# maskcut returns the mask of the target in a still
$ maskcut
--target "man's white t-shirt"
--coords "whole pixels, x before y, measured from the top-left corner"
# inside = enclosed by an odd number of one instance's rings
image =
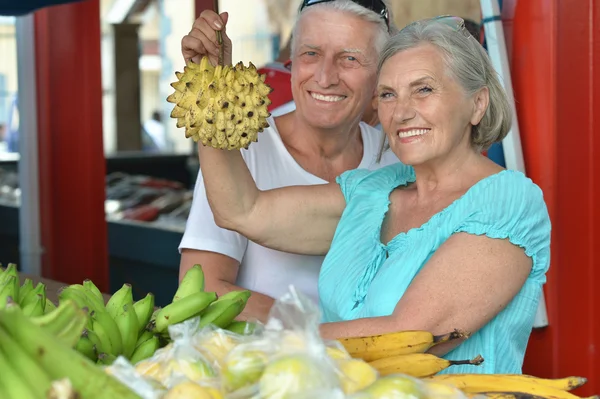
[[[236,285],[267,295],[276,299],[286,293],[291,285],[318,303],[318,277],[324,257],[320,256],[290,254],[261,246],[232,231],[219,228],[214,221],[213,215],[207,200],[202,175],[199,172],[194,192],[193,202],[179,250],[183,248],[201,250],[224,254],[239,261],[240,267]],[[243,157],[259,189],[266,190],[285,186],[327,184],[328,182],[306,171],[300,166],[286,149],[276,128],[274,120],[271,116],[268,121],[271,126],[258,135],[258,142],[251,144],[248,150],[242,150]],[[376,162],[383,133],[365,123],[360,122],[363,144],[363,158],[358,168],[373,170],[399,161],[391,151],[384,153],[380,163]]]

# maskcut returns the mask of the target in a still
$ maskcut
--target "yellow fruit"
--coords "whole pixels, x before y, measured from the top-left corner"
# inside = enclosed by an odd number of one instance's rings
[[[305,355],[299,354],[285,355],[269,363],[265,369],[259,383],[259,394],[261,399],[289,399],[300,393],[310,397],[310,391],[313,390],[331,388],[335,386],[334,375],[327,374],[320,366],[318,361]]]
[[[395,376],[387,376],[379,379],[362,391],[370,399],[426,399],[426,396],[422,389],[416,381],[409,377]]]
[[[332,359],[337,360],[345,359],[349,359],[351,358],[349,354],[344,350],[336,347],[328,346],[326,348],[326,352],[328,356]]]
[[[359,391],[369,386],[376,381],[378,374],[375,369],[365,362],[359,359],[347,359],[343,360],[338,360],[337,364],[340,372],[342,375],[340,379],[341,386],[344,393],[349,394]]]
[[[140,375],[152,378],[156,380],[160,380],[160,375],[162,370],[161,363],[147,360],[139,362],[135,365],[135,369]]]
[[[263,352],[256,350],[242,350],[234,351],[230,353],[225,362],[222,370],[223,384],[227,392],[232,392],[246,386],[254,384],[260,379],[268,362],[268,356]]]
[[[257,141],[257,134],[270,125],[265,119],[270,116],[267,106],[271,103],[268,97],[272,90],[265,82],[266,75],[259,75],[255,66],[251,62],[247,68],[241,62],[235,66],[219,66],[213,67],[205,55],[199,64],[188,61],[183,73],[176,72],[178,81],[170,84],[176,91],[167,98],[168,102],[175,104],[170,117],[177,119],[177,127],[185,127],[186,137],[199,141],[204,145],[222,149],[232,149],[247,148],[251,142]]]
[[[190,381],[186,381],[176,385],[169,390],[161,399],[213,399],[217,398],[212,394],[213,389],[211,388],[203,387],[197,384]]]
[[[202,335],[196,339],[193,343],[194,348],[202,354],[212,363],[217,365],[218,367],[222,368],[227,355],[241,342],[241,339],[236,338],[231,334],[226,334],[221,331],[214,331],[206,335]]]
[[[215,376],[215,372],[209,364],[200,359],[194,361],[182,359],[177,360],[173,359],[167,363],[167,368],[172,373],[182,374],[190,380],[195,382],[199,382],[208,378]]]

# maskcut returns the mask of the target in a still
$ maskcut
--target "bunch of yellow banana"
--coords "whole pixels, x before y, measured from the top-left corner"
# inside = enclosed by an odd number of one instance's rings
[[[369,362],[394,356],[419,353],[424,353],[436,345],[468,338],[470,334],[456,330],[450,333],[439,336],[435,336],[431,333],[427,331],[417,331],[401,331],[372,336],[344,338],[338,340],[352,357],[362,359]]]
[[[56,316],[36,320],[26,316],[21,308],[12,302],[0,311],[0,399],[32,399],[74,397],[85,399],[117,398],[122,399],[139,399],[139,397],[118,381],[105,373],[92,362],[50,331],[62,324],[58,320],[68,319],[68,315],[76,316],[81,311],[73,302],[67,301],[54,312]],[[59,396],[61,392],[71,396]]]
[[[580,399],[577,395],[569,392],[584,385],[588,380],[577,376],[555,379],[540,378],[528,375],[508,374],[442,374],[429,377],[423,379],[426,383],[431,382],[447,384],[455,386],[470,397],[480,397],[498,399]],[[598,395],[587,399],[599,399]]]

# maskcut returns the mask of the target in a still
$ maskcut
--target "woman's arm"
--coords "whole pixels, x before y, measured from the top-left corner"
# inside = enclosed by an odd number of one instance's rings
[[[208,200],[214,215],[215,221],[219,227],[236,231],[261,245],[278,250],[295,253],[321,255],[328,251],[336,228],[345,206],[345,200],[340,188],[336,183],[311,186],[294,186],[265,191],[259,191],[239,151],[219,150],[198,145],[200,163]]]
[[[398,303],[392,315],[384,317],[368,318],[344,322],[323,324],[320,331],[324,337],[329,339],[359,336],[365,336],[404,330],[427,330],[439,336],[457,329],[474,333],[482,327],[505,308],[521,289],[531,271],[532,262],[523,249],[514,245],[507,240],[493,239],[486,236],[478,236],[465,233],[456,233],[441,246],[417,275]],[[440,356],[448,352],[460,343],[455,342],[434,347],[431,352]]]

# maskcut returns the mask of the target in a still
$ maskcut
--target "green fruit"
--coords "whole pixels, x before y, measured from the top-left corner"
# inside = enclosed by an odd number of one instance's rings
[[[425,399],[426,396],[416,380],[409,377],[395,376],[387,376],[379,379],[362,391],[368,394],[369,398],[376,399]]]

